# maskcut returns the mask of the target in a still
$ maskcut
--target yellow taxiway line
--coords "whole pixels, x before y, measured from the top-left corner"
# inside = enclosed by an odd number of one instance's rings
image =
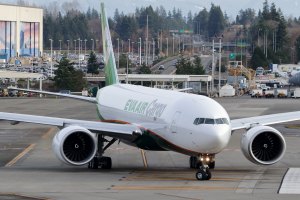
[[[54,127],[50,128],[42,137],[42,139],[48,139],[49,138],[51,134],[55,129]]]
[[[37,144],[32,144],[30,145],[25,149],[18,155],[13,159],[4,166],[6,167],[10,167],[12,166],[17,162],[24,156],[33,149],[36,145]]]

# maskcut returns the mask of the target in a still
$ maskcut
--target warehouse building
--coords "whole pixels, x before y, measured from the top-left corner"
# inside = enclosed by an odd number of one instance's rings
[[[0,4],[0,59],[8,61],[10,58],[17,57],[31,56],[36,57],[42,55],[43,51],[43,9],[39,8]]]

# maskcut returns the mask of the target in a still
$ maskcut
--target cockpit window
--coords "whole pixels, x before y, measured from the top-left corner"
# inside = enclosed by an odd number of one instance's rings
[[[225,124],[229,125],[229,123],[228,119],[224,118],[219,118],[215,119],[209,118],[197,118],[195,119],[193,124],[197,125],[202,124]]]
[[[223,124],[224,123],[222,119],[223,118],[218,118],[220,119],[215,119],[216,124]]]
[[[196,118],[194,121],[195,126],[196,125],[201,124],[203,124],[205,120],[205,118]]]
[[[215,124],[215,120],[210,118],[206,118],[205,120],[205,124]]]
[[[224,118],[222,118],[224,124],[230,125],[229,124],[229,123],[228,119]]]

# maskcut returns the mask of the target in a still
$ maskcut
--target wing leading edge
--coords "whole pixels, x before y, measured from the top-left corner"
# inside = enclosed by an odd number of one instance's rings
[[[0,120],[3,120],[15,122],[22,122],[39,124],[56,126],[61,127],[72,125],[77,125],[85,128],[93,132],[100,133],[100,134],[120,139],[124,139],[129,140],[134,137],[133,136],[141,134],[141,130],[136,126],[131,124],[119,124],[103,122],[91,121],[83,120],[79,120],[63,118],[50,117],[33,115],[23,114],[0,112]]]
[[[70,98],[80,100],[89,102],[93,103],[97,103],[97,102],[96,98],[92,97],[88,97],[76,95],[67,94],[51,92],[46,91],[36,90],[27,89],[12,87],[7,88],[11,90],[16,90],[30,92],[42,94],[44,94],[58,96]]]
[[[300,111],[295,111],[297,112],[292,112],[273,114],[260,116],[245,118],[231,120],[232,130],[235,130],[247,128],[251,128],[251,126],[256,125],[269,125],[274,124],[287,122],[300,120]]]

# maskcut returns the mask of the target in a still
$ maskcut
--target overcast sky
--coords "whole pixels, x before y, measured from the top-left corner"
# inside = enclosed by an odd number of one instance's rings
[[[71,2],[76,1],[80,4],[80,8],[86,10],[89,6],[98,10],[99,8],[100,2],[104,2],[109,16],[113,16],[115,9],[118,8],[120,12],[129,13],[133,13],[136,7],[143,7],[151,5],[155,8],[161,5],[165,7],[167,11],[168,10],[172,10],[174,7],[182,9],[184,16],[190,10],[194,13],[198,13],[201,9],[205,8],[210,9],[212,2],[216,5],[220,5],[222,10],[234,19],[235,17],[241,9],[252,8],[257,11],[262,8],[264,0],[24,0],[25,2],[29,2],[34,3],[37,5],[47,6],[51,2],[56,2],[60,5],[64,2]],[[277,8],[281,8],[285,16],[291,16],[299,18],[300,14],[300,0],[268,0],[270,6],[273,1]],[[17,2],[17,0],[0,0],[0,3],[13,3]]]

